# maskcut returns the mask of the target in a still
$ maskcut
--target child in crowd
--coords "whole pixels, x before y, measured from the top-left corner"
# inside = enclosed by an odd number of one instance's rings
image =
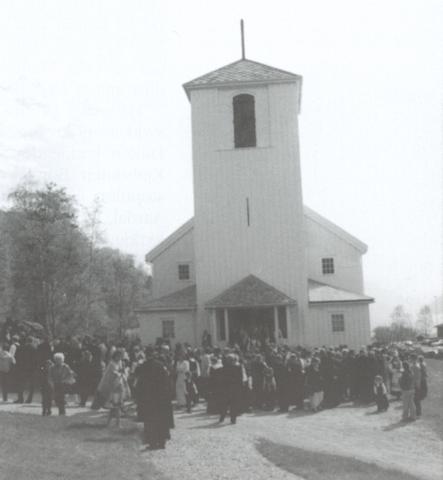
[[[40,368],[41,382],[41,391],[42,413],[43,416],[47,416],[51,415],[51,411],[53,396],[53,389],[50,381],[49,374],[50,369],[54,365],[52,361],[48,359],[44,363]]]
[[[120,422],[121,412],[123,407],[124,393],[124,387],[122,379],[117,379],[110,396],[110,407],[107,424],[109,426],[113,418],[115,418],[117,427],[120,427]]]
[[[65,355],[59,352],[54,354],[54,364],[49,367],[48,372],[49,383],[54,395],[54,399],[59,411],[59,415],[65,415],[65,405],[66,407],[65,395],[69,387],[75,383],[75,374],[65,362]]]
[[[387,390],[382,378],[380,375],[376,375],[374,379],[374,391],[375,399],[377,407],[377,412],[384,412],[388,410],[389,404],[387,394]]]
[[[403,372],[403,368],[400,359],[396,356],[392,361],[390,366],[391,382],[391,393],[398,401],[401,396],[401,388],[399,382]]]

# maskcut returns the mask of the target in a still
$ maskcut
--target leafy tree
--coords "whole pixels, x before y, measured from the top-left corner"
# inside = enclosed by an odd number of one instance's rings
[[[6,228],[6,212],[0,211],[0,315],[7,317],[11,315],[13,300],[13,294],[11,274],[10,255],[10,243]]]
[[[146,294],[150,279],[141,267],[136,267],[131,256],[103,246],[100,218],[100,204],[96,200],[91,209],[86,212],[86,218],[82,229],[79,225],[75,200],[65,190],[51,183],[41,187],[28,183],[22,183],[10,195],[11,209],[0,213],[0,314],[20,322],[29,321],[41,324],[50,336],[80,333],[93,333],[98,330],[113,331],[121,336],[132,322],[134,305]]]
[[[83,271],[86,245],[84,236],[78,228],[75,207],[73,198],[67,195],[63,188],[58,188],[55,184],[49,183],[43,188],[31,188],[27,185],[21,185],[9,195],[13,207],[8,211],[8,232],[10,239],[10,256],[13,285],[17,295],[24,304],[28,320],[43,324],[50,335],[55,335],[59,324],[68,322],[76,313],[76,305],[80,300],[81,285],[77,276]]]
[[[112,322],[112,326],[116,329],[118,336],[121,337],[134,321],[134,308],[141,300],[146,291],[147,276],[141,268],[135,266],[134,259],[131,255],[122,254],[120,251],[108,248],[102,248],[99,252],[99,261],[101,266],[102,284],[103,293],[107,307],[108,315]]]
[[[431,332],[433,325],[433,321],[431,309],[429,305],[424,305],[420,310],[417,317],[416,326],[419,332],[424,334],[426,336]]]
[[[375,341],[381,343],[385,344],[393,342],[398,342],[410,340],[415,340],[418,332],[410,326],[410,320],[411,316],[407,313],[402,305],[397,305],[391,314],[391,324],[388,326],[380,326],[375,328],[373,332]]]
[[[397,305],[391,314],[391,319],[393,324],[394,323],[400,325],[410,325],[411,323],[411,315],[405,311],[403,305]]]
[[[374,339],[377,343],[386,344],[393,342],[392,338],[392,334],[391,327],[389,326],[379,326],[375,328],[374,327],[373,334]]]

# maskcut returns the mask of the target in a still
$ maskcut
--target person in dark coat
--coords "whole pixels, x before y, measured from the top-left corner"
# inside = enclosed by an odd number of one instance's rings
[[[292,390],[291,388],[289,371],[284,363],[284,359],[277,355],[273,360],[273,366],[277,389],[277,399],[280,412],[288,412],[289,406],[291,402],[291,394]]]
[[[141,416],[144,423],[144,442],[150,450],[165,449],[166,441],[170,439],[170,430],[173,421],[172,412],[171,392],[169,376],[166,367],[158,360],[154,356],[154,351],[148,347],[146,350],[146,362],[139,367],[138,374],[138,398]]]
[[[51,384],[49,377],[49,372],[51,368],[54,364],[50,359],[46,359],[40,367],[40,388],[41,392],[42,414],[43,416],[47,416],[51,415],[52,411],[53,391],[53,387]]]
[[[374,394],[375,400],[377,407],[377,413],[384,412],[388,410],[389,406],[389,402],[387,394],[387,389],[385,384],[381,375],[376,375],[374,381]]]
[[[264,369],[264,361],[262,355],[256,355],[250,366],[250,370],[252,379],[253,407],[256,408],[262,408],[263,400],[263,381],[264,377],[263,373]]]
[[[298,355],[293,354],[288,360],[287,366],[290,382],[292,388],[291,397],[291,403],[294,403],[297,409],[302,410],[304,409],[304,405],[305,375],[303,361]]]
[[[97,386],[96,376],[96,368],[94,364],[92,353],[87,350],[82,352],[82,358],[77,366],[77,388],[80,399],[80,406],[84,407],[85,406],[89,396],[93,395]]]
[[[236,354],[228,354],[225,363],[221,370],[221,382],[223,386],[220,402],[221,407],[219,423],[223,422],[229,409],[231,424],[235,424],[240,409],[243,381],[242,366],[238,363]]]
[[[35,382],[39,366],[37,363],[37,352],[33,342],[33,337],[28,337],[24,344],[19,345],[15,353],[16,366],[15,371],[16,371],[17,389],[18,397],[15,403],[24,403],[24,391],[27,386],[29,389],[26,403],[31,403],[33,397]]]
[[[53,346],[49,340],[48,338],[44,338],[42,342],[37,346],[36,351],[36,356],[38,368],[39,368],[43,367],[46,363],[47,360],[51,360],[53,357],[54,351]]]
[[[221,361],[218,357],[211,357],[211,365],[209,371],[209,377],[207,385],[207,414],[220,414],[220,407],[221,409],[220,400],[223,390],[222,377],[223,365]]]
[[[313,412],[317,412],[321,407],[324,395],[324,380],[320,371],[320,362],[318,358],[314,358],[307,372],[306,379],[307,388],[310,399],[310,407]]]

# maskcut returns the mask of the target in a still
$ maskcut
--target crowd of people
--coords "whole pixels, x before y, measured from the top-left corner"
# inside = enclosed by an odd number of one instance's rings
[[[200,401],[205,400],[208,414],[216,414],[220,423],[229,415],[231,423],[235,424],[240,414],[256,410],[288,412],[292,407],[298,410],[310,409],[314,413],[322,409],[333,408],[344,402],[351,401],[363,404],[376,403],[378,413],[389,409],[389,396],[403,401],[403,421],[414,420],[421,415],[421,403],[427,394],[427,380],[426,365],[423,357],[403,352],[393,348],[365,348],[355,351],[344,346],[331,348],[326,347],[310,349],[271,344],[259,349],[250,348],[246,351],[237,346],[226,348],[210,346],[206,341],[203,348],[194,348],[186,344],[177,344],[172,349],[168,341],[159,341],[155,346],[143,347],[140,341],[126,339],[122,342],[109,342],[89,336],[50,340],[31,336],[14,335],[0,345],[0,381],[4,402],[12,390],[16,393],[15,403],[32,402],[34,391],[38,388],[41,393],[43,415],[51,415],[54,402],[60,415],[65,415],[66,394],[77,394],[80,407],[85,406],[89,400],[92,408],[109,407],[108,423],[120,424],[120,416],[125,413],[125,402],[130,399],[136,404],[138,420],[144,422],[144,441],[150,449],[164,448],[174,424],[173,407],[189,412]]]

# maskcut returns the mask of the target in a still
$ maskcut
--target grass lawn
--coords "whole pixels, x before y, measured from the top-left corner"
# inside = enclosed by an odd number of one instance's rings
[[[141,480],[164,480],[163,476],[152,467],[146,460],[142,460],[139,451],[139,437],[137,425],[132,422],[126,422],[120,430],[104,427],[107,418],[101,414],[91,412],[65,417],[42,417],[30,414],[8,413],[0,413],[1,436],[0,441],[0,478],[18,480],[77,480],[81,478],[88,480],[120,479]]]

